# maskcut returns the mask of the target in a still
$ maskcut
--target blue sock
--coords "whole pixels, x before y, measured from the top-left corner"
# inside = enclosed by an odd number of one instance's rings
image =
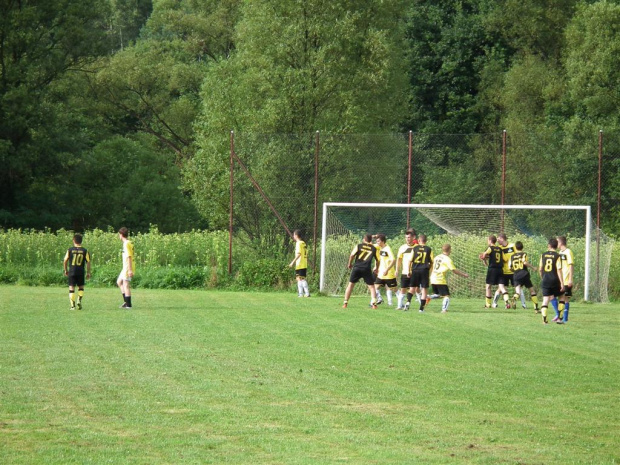
[[[565,305],[564,313],[563,317],[563,321],[566,322],[568,321],[569,306],[569,302],[566,302]]]
[[[559,318],[559,314],[558,303],[557,297],[550,301],[555,312],[556,318]]]

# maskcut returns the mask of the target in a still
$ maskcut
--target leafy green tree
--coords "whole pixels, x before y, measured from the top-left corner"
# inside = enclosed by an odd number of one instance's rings
[[[279,199],[278,208],[287,212],[287,219],[295,226],[308,225],[312,215],[299,202],[309,204],[313,194],[313,142],[316,130],[325,130],[331,133],[375,133],[395,130],[406,114],[409,105],[402,42],[402,2],[398,1],[335,1],[314,0],[302,2],[262,1],[243,3],[240,21],[236,29],[235,51],[229,59],[209,68],[203,87],[203,110],[196,126],[198,151],[186,170],[186,178],[202,211],[215,227],[227,225],[229,136],[230,129],[238,131],[238,152],[270,198]],[[356,155],[362,147],[349,145],[342,139],[322,152],[322,167],[329,176],[324,176],[320,191],[327,198],[341,190],[352,192],[371,181],[357,176]],[[262,220],[272,216],[248,184],[239,184],[237,197],[245,203],[239,207],[237,226],[254,237],[275,236],[280,226]],[[268,137],[250,139],[252,134],[272,134],[277,133],[291,134],[291,138],[281,138],[279,143]],[[288,166],[297,171],[287,171],[287,180],[283,182],[282,173]]]
[[[49,208],[60,188],[51,182],[65,170],[73,154],[87,143],[84,133],[78,129],[80,118],[74,116],[64,103],[63,96],[51,92],[53,85],[69,72],[77,73],[83,70],[99,56],[108,53],[106,25],[110,12],[108,3],[92,0],[22,0],[0,2],[0,152],[0,208],[3,226],[43,226],[39,221],[47,216],[55,217],[54,209]],[[47,218],[56,223],[64,218]]]

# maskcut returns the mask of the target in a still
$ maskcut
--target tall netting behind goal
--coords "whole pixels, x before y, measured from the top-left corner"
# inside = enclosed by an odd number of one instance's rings
[[[509,243],[521,241],[533,264],[537,267],[541,254],[547,250],[547,243],[550,237],[566,236],[568,245],[575,257],[573,294],[575,298],[599,302],[608,302],[608,281],[612,249],[615,242],[592,224],[590,206],[462,205],[324,203],[323,209],[321,256],[321,291],[329,295],[342,295],[348,282],[349,272],[346,266],[349,254],[365,233],[385,234],[395,255],[405,240],[404,236],[407,224],[419,234],[425,234],[428,238],[427,244],[439,255],[443,244],[450,243],[452,247],[451,257],[456,267],[470,275],[469,280],[449,273],[449,287],[452,295],[484,298],[486,268],[477,256],[486,249],[488,235],[506,233]],[[535,288],[540,289],[540,280],[537,273],[531,272]],[[367,287],[361,284],[354,290],[359,294],[367,292]]]

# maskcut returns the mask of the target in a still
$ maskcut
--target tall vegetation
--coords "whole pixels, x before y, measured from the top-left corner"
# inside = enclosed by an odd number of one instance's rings
[[[619,107],[620,5],[614,1],[457,0],[308,1],[174,0],[23,0],[0,3],[0,227],[90,229],[127,224],[135,231],[148,231],[153,223],[163,232],[181,232],[195,228],[218,229],[227,224],[229,130],[235,129],[241,155],[268,194],[295,226],[308,227],[312,214],[307,199],[313,194],[313,134],[318,130],[330,137],[330,149],[323,152],[321,193],[325,200],[358,200],[373,161],[363,153],[392,153],[401,142],[383,139],[380,144],[359,138],[338,138],[344,134],[386,134],[414,130],[420,162],[414,199],[436,202],[497,202],[500,167],[496,154],[501,129],[508,129],[510,149],[507,203],[595,203],[597,131],[605,130],[606,143],[602,227],[613,232],[620,223],[620,134]],[[249,182],[238,181],[236,228],[263,244],[276,245],[282,232]],[[366,200],[403,201],[404,180],[397,170],[402,162],[394,157],[392,172],[370,187]],[[434,138],[433,134],[495,134],[466,137],[463,142]],[[275,143],[270,134],[289,134]]]

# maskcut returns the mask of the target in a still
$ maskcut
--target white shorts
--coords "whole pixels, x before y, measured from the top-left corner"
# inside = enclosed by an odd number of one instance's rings
[[[121,280],[130,282],[132,279],[132,277],[128,277],[127,274],[127,270],[123,269],[120,274],[118,278],[118,280]]]

